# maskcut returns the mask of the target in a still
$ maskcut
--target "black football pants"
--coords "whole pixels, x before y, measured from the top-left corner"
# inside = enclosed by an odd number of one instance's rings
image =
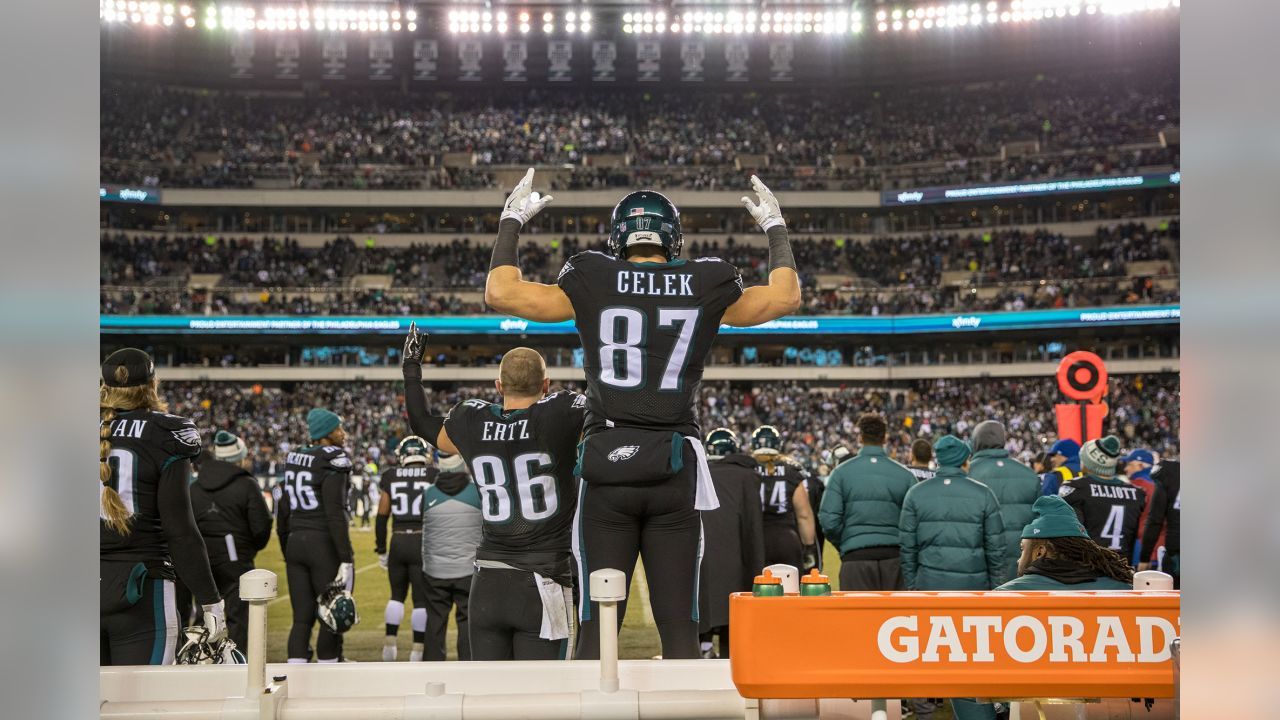
[[[798,571],[803,572],[803,546],[797,530],[794,525],[780,522],[775,523],[765,522],[763,526],[763,534],[766,565],[785,564],[795,567]]]
[[[136,563],[122,562],[100,562],[100,575],[101,611],[100,616],[100,665],[173,665],[182,624],[177,613],[175,581],[148,576],[138,585],[142,594],[130,605],[124,598],[125,583]]]
[[[702,529],[699,513],[694,509],[696,464],[688,462],[679,474],[660,484],[637,486],[591,484],[580,480],[578,514],[575,519],[574,547],[579,573],[579,615],[581,622],[580,639],[575,657],[579,659],[599,659],[598,603],[590,602],[589,581],[591,571],[608,568],[624,571],[629,589],[638,556],[642,558],[649,587],[651,610],[660,635],[664,659],[698,658],[698,575],[700,570]],[[626,602],[619,603],[618,620],[620,627],[626,611]]]
[[[310,637],[317,620],[317,599],[333,582],[340,564],[330,536],[327,531],[311,530],[295,530],[289,533],[285,556],[287,576],[293,620],[287,643],[287,657],[293,661],[309,661],[311,656]],[[336,662],[342,654],[342,638],[321,623],[316,641],[316,659],[322,662]]]
[[[554,660],[563,658],[567,649],[567,640],[547,640],[539,637],[542,625],[543,605],[533,573],[521,570],[481,567],[472,577],[469,604],[469,630],[472,659],[481,661],[492,660]]]

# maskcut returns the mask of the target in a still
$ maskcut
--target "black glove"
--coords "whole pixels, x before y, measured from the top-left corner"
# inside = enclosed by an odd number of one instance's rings
[[[425,350],[427,335],[417,330],[416,322],[411,322],[408,335],[406,338],[402,354],[402,364],[406,366],[421,366]]]
[[[806,574],[813,569],[818,568],[818,551],[816,543],[804,546],[802,560],[802,573]]]

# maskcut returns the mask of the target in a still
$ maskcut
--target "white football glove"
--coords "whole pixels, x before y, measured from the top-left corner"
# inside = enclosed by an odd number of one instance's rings
[[[220,600],[214,604],[202,606],[203,616],[203,622],[208,631],[207,642],[215,643],[224,639],[227,635],[226,615],[224,601]]]
[[[387,552],[382,554],[378,554],[378,564],[380,568],[384,570],[388,569],[388,556]]]
[[[554,196],[548,195],[543,196],[531,189],[534,175],[534,169],[530,168],[525,175],[517,184],[507,200],[503,211],[499,220],[511,218],[518,220],[522,226],[526,223],[551,202]]]
[[[330,585],[343,588],[348,592],[352,591],[354,578],[354,567],[352,563],[341,563],[338,570],[337,574]]]
[[[772,227],[781,226],[786,227],[777,199],[774,195],[757,176],[752,175],[750,180],[752,188],[756,193],[759,200],[758,204],[753,203],[746,195],[740,200],[758,224],[762,230],[767,231]]]

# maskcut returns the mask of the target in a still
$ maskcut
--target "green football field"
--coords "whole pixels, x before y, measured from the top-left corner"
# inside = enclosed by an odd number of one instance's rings
[[[387,573],[378,566],[374,549],[374,533],[352,528],[351,537],[355,553],[356,577],[354,594],[361,617],[360,623],[345,635],[344,653],[347,658],[358,661],[380,661],[384,632],[383,612],[389,596]],[[635,602],[647,598],[647,587],[644,583],[642,572],[637,572],[634,578],[623,629],[620,638],[620,656],[625,659],[640,659],[651,658],[661,653],[658,637],[646,602]],[[287,637],[292,618],[288,597],[290,591],[278,542],[274,535],[271,542],[257,557],[256,566],[276,572],[279,579],[279,597],[270,604],[268,610],[268,662],[285,662]],[[408,609],[398,635],[399,659],[407,660],[412,642]],[[825,566],[835,588],[840,559],[829,543],[826,547]],[[451,617],[447,648],[450,659],[456,659],[456,631]]]

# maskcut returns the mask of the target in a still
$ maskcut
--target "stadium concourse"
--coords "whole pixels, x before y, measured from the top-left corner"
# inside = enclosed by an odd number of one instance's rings
[[[1088,595],[1164,579],[1134,573],[1152,566],[1179,576],[1180,333],[1180,115],[1177,2],[998,0],[956,5],[803,3],[777,7],[512,5],[475,10],[424,0],[341,7],[320,2],[103,3],[100,151],[100,346],[105,359],[102,419],[103,559],[124,587],[168,556],[129,557],[128,522],[145,523],[144,541],[173,518],[172,475],[182,475],[207,557],[174,545],[178,572],[156,577],[146,603],[103,604],[112,628],[140,621],[156,642],[103,654],[104,717],[167,702],[221,702],[228,694],[175,674],[173,698],[133,682],[125,659],[164,664],[199,653],[167,650],[171,614],[245,637],[235,580],[251,566],[275,572],[281,593],[267,604],[266,659],[289,687],[261,717],[402,716],[411,703],[468,702],[474,714],[507,678],[482,662],[433,665],[450,686],[426,690],[408,660],[598,658],[608,674],[607,611],[589,585],[599,557],[631,574],[619,651],[629,661],[621,686],[686,692],[690,716],[751,716],[743,698],[855,697],[816,680],[803,659],[769,667],[795,637],[839,636],[842,648],[813,655],[893,688],[890,717],[1004,719],[1005,708],[962,699],[1060,697],[1158,697],[1155,714],[1168,713],[1177,598],[1167,594]],[[820,628],[758,603],[738,606],[731,673],[727,598],[774,561],[826,573],[833,590],[885,591],[885,618],[864,621],[853,606]],[[521,692],[561,688],[574,696],[541,699],[577,709],[582,664],[527,663],[508,671]],[[973,614],[1004,622],[998,666],[968,667]],[[1053,616],[1037,627],[1004,589],[1077,589],[1023,600]],[[1019,647],[1019,630],[1052,634],[1056,664]],[[1063,617],[1083,627],[1093,651],[1059,652]],[[341,661],[384,662],[370,687],[352,687]],[[1084,382],[1096,354],[1109,376],[1068,403],[1063,391]],[[1106,408],[1082,448],[1071,415]],[[145,410],[167,410],[162,432],[131,424]],[[169,457],[131,472],[130,458]]]

